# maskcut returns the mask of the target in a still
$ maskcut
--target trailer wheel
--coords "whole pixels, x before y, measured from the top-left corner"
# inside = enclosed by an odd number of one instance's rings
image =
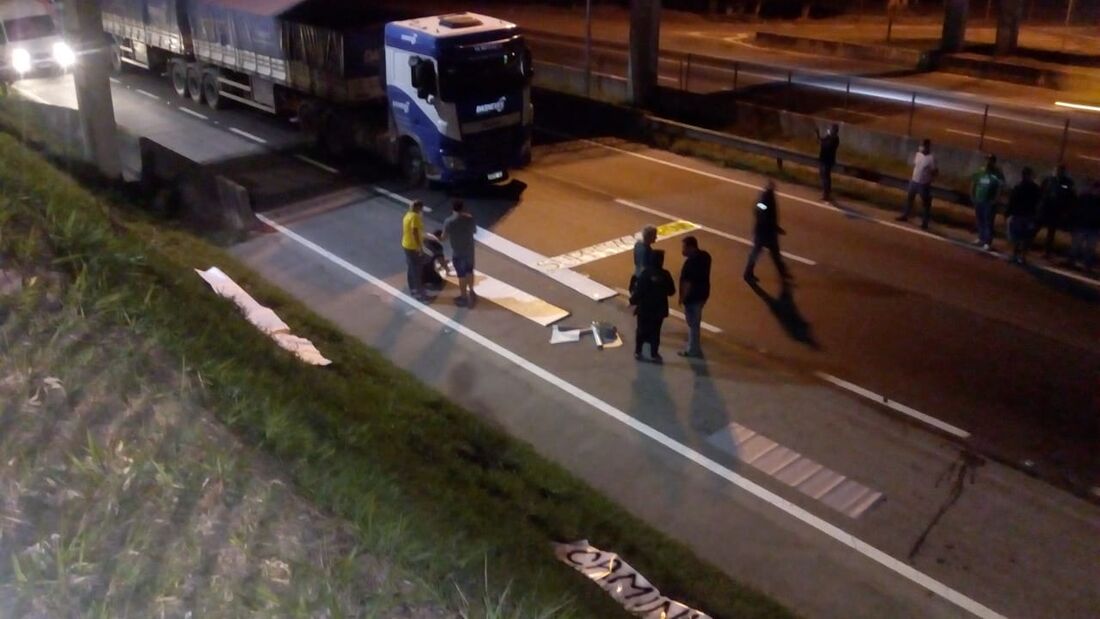
[[[201,103],[203,98],[202,81],[202,73],[198,66],[192,65],[187,67],[186,72],[187,80],[187,89],[189,97],[196,103]]]
[[[425,178],[425,163],[419,146],[414,142],[409,141],[401,149],[400,161],[401,171],[403,176],[408,183],[415,187],[419,187],[423,185]]]
[[[211,109],[218,110],[224,108],[225,100],[221,95],[219,90],[218,75],[214,72],[205,72],[202,77],[202,88],[206,103]]]
[[[169,72],[173,88],[179,97],[185,97],[187,94],[187,68],[185,63],[174,59],[170,64]]]

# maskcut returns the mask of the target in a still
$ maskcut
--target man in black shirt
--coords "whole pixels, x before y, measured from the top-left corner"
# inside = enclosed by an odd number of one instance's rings
[[[709,253],[699,248],[697,239],[693,236],[687,236],[682,241],[682,250],[685,260],[680,273],[679,302],[684,309],[685,318],[689,329],[687,348],[677,354],[683,357],[702,357],[700,334],[703,308],[709,297],[710,285],[711,257]]]
[[[751,284],[755,284],[757,279],[754,274],[754,268],[759,255],[763,249],[768,249],[777,269],[784,280],[790,279],[790,275],[782,259],[778,241],[778,236],[785,233],[779,225],[778,220],[778,210],[775,194],[776,186],[774,180],[768,179],[762,192],[758,198],[754,208],[755,220],[753,239],[753,244],[744,273],[744,279]]]
[[[831,190],[831,172],[836,163],[838,149],[840,144],[839,135],[839,125],[833,124],[823,137],[815,126],[815,131],[820,142],[819,159],[819,171],[823,194],[823,200],[832,201]]]

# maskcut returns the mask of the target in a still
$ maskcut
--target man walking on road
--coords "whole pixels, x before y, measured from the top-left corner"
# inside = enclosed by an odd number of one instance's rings
[[[744,273],[744,279],[751,284],[758,281],[754,274],[755,264],[762,250],[768,249],[779,273],[784,280],[790,279],[790,275],[782,259],[778,240],[778,236],[786,233],[779,225],[777,201],[775,195],[776,184],[773,179],[768,179],[763,190],[757,200],[754,210],[755,220],[753,238],[753,244]]]
[[[932,182],[938,173],[938,168],[934,157],[931,152],[931,139],[924,139],[918,151],[914,157],[914,164],[912,176],[908,188],[907,202],[905,210],[896,220],[901,221],[907,221],[911,213],[916,196],[919,195],[922,201],[923,209],[921,228],[927,230],[929,223],[932,200],[931,190]]]
[[[685,258],[680,274],[679,303],[684,309],[685,318],[689,329],[689,335],[686,349],[678,353],[681,357],[702,357],[700,335],[703,307],[709,298],[710,286],[711,257],[709,253],[699,248],[697,237],[687,236],[682,241],[682,251]]]
[[[822,199],[827,202],[832,200],[831,188],[832,190],[831,176],[832,170],[836,163],[838,149],[840,144],[839,135],[839,125],[834,123],[823,137],[815,125],[815,132],[820,142],[819,159],[819,171],[823,194]]]
[[[452,205],[453,213],[445,220],[441,240],[449,240],[452,250],[452,263],[459,281],[459,295],[454,302],[460,306],[473,306],[476,302],[476,294],[474,290],[475,246],[476,223],[472,215],[466,211],[464,204],[461,200],[455,200]]]
[[[1076,190],[1074,181],[1069,175],[1065,164],[1061,163],[1056,168],[1054,174],[1043,180],[1042,187],[1042,197],[1039,208],[1039,228],[1046,227],[1046,237],[1044,245],[1044,257],[1050,258],[1057,230],[1063,223],[1063,219],[1074,209],[1076,198]]]
[[[415,298],[422,301],[426,299],[421,277],[422,257],[423,223],[422,217],[423,203],[419,201],[412,201],[402,221],[402,247],[405,253],[407,270],[407,282],[410,294]]]
[[[1035,227],[1035,219],[1041,194],[1040,187],[1034,182],[1032,169],[1028,167],[1023,167],[1021,182],[1012,189],[1006,210],[1008,238],[1012,244],[1013,250],[1012,262],[1021,265],[1026,264],[1026,255],[1033,238]]]
[[[1004,181],[1003,176],[996,164],[996,159],[995,155],[989,155],[984,167],[973,175],[971,186],[971,198],[975,211],[978,234],[975,244],[981,246],[983,250],[988,251],[992,249],[997,203]]]

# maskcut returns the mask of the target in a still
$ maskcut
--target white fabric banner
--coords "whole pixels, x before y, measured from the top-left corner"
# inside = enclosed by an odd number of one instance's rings
[[[711,619],[708,615],[664,596],[639,573],[614,553],[603,551],[590,545],[586,539],[577,542],[565,544],[554,543],[555,554],[559,559],[594,581],[629,612],[644,619]]]

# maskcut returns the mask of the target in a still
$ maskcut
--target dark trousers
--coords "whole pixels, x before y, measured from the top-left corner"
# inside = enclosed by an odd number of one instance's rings
[[[997,210],[997,203],[990,201],[978,202],[975,206],[975,212],[977,221],[978,237],[979,242],[983,244],[992,244],[994,237],[994,228]]]
[[[750,278],[754,276],[754,268],[761,252],[765,249],[769,251],[777,269],[781,276],[785,278],[788,277],[789,273],[782,259],[777,236],[773,235],[765,236],[758,235],[754,237],[754,243],[749,255],[744,274],[746,278]]]
[[[664,317],[658,316],[650,316],[639,314],[636,321],[635,350],[636,355],[642,355],[643,344],[649,343],[650,347],[650,355],[654,357],[659,355],[660,338]]]
[[[828,163],[819,163],[819,173],[822,187],[823,197],[827,199],[831,198],[831,190],[832,186],[831,179],[831,175],[834,164]]]
[[[908,188],[906,207],[902,215],[903,218],[908,219],[911,213],[916,198],[919,194],[923,207],[922,226],[927,228],[929,221],[932,202],[931,187],[931,183],[919,183],[915,181],[910,181]]]
[[[1052,253],[1054,245],[1055,236],[1060,225],[1061,221],[1060,214],[1052,214],[1040,218],[1039,225],[1036,231],[1036,235],[1038,238],[1038,233],[1044,226],[1046,229],[1046,234],[1044,244],[1044,254],[1048,256]]]
[[[406,259],[407,273],[407,281],[410,293],[417,294],[423,292],[422,279],[422,259],[420,250],[414,250],[404,249]]]

